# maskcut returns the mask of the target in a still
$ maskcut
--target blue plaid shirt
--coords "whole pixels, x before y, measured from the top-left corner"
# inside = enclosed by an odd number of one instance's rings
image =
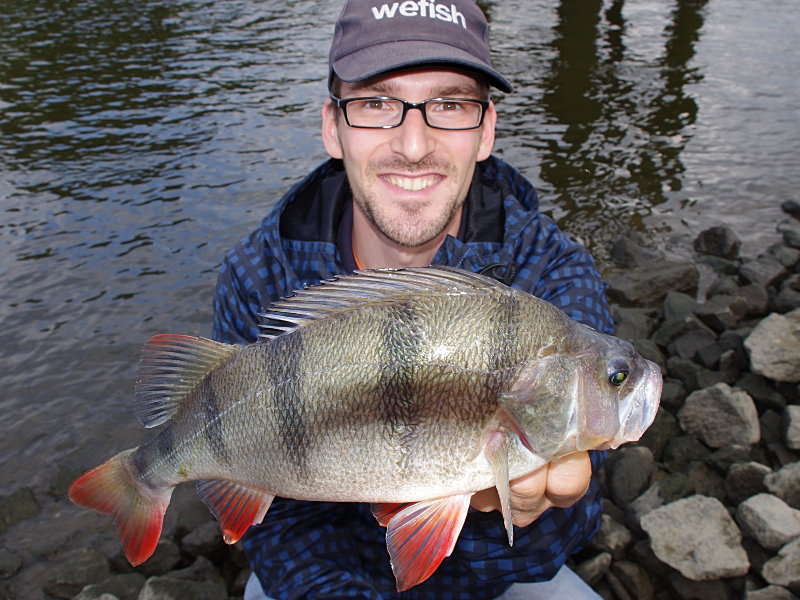
[[[305,502],[276,498],[262,524],[249,529],[243,540],[246,554],[267,595],[280,599],[310,598],[415,599],[489,599],[502,594],[512,583],[549,580],[572,554],[584,547],[598,529],[602,505],[595,477],[584,499],[567,509],[552,508],[528,527],[515,529],[513,547],[509,547],[500,514],[470,511],[454,551],[427,581],[398,595],[385,546],[385,529],[378,525],[367,504]],[[495,156],[478,164],[465,206],[459,237],[448,236],[431,262],[488,274],[550,302],[576,320],[611,334],[613,325],[605,295],[605,286],[587,250],[561,233],[552,220],[538,212],[538,198],[532,185],[521,174]],[[258,334],[258,312],[275,300],[303,287],[352,270],[352,250],[340,230],[347,227],[352,198],[341,161],[328,160],[292,188],[270,212],[259,228],[228,252],[221,268],[215,296],[214,339],[230,343],[254,342]],[[605,457],[605,452],[591,452],[593,470],[596,474]]]

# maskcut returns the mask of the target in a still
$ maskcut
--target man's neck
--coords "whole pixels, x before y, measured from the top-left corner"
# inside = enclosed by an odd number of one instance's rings
[[[388,268],[421,267],[428,266],[447,235],[457,236],[460,225],[462,207],[458,210],[447,229],[440,235],[423,246],[409,247],[402,246],[388,239],[373,226],[359,208],[354,205],[352,240],[353,251],[358,267],[363,269],[376,268]]]

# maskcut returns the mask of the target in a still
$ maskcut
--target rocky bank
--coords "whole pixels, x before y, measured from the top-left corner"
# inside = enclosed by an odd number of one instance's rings
[[[605,271],[619,336],[633,341],[644,355],[661,365],[666,381],[657,419],[641,441],[612,452],[602,476],[605,508],[601,529],[589,547],[570,561],[577,572],[608,600],[799,600],[800,588],[800,203],[786,202],[783,207],[787,218],[777,226],[784,240],[754,257],[741,256],[737,234],[721,226],[703,232],[694,240],[693,261],[670,260],[633,237],[617,241],[611,250],[613,264]],[[133,570],[123,558],[108,518],[75,508],[65,498],[66,485],[78,472],[66,470],[58,473],[49,491],[41,493],[22,488],[0,499],[0,598],[103,600],[222,600],[240,598],[249,572],[240,545],[225,546],[209,513],[187,485],[177,491],[168,512],[162,539],[152,559]]]

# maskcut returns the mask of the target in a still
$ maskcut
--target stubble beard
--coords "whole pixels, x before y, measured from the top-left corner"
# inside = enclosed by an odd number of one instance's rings
[[[456,197],[454,191],[447,197],[433,216],[426,219],[423,214],[429,205],[409,202],[396,203],[389,207],[383,206],[381,200],[373,190],[366,190],[363,198],[354,194],[354,200],[374,228],[393,243],[405,248],[414,248],[424,246],[437,238],[448,228],[464,201]],[[453,177],[454,169],[446,162],[427,159],[419,163],[412,164],[401,161],[384,161],[371,165],[366,174],[369,182],[377,172],[396,171],[407,173],[435,171]]]

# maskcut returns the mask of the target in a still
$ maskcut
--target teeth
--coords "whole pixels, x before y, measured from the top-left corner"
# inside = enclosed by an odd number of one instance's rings
[[[419,191],[428,187],[436,183],[436,177],[427,177],[413,178],[390,176],[386,178],[390,183],[407,191]]]

